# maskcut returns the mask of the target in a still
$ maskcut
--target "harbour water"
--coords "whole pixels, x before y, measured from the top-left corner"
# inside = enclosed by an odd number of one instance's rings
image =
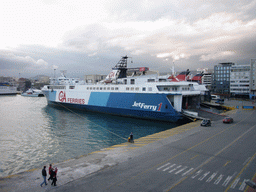
[[[69,110],[65,109],[54,108],[47,105],[46,98],[42,97],[37,98],[31,97],[25,97],[18,95],[14,96],[0,96],[0,150],[1,154],[0,159],[0,177],[11,175],[21,172],[36,168],[40,168],[44,165],[51,163],[56,163],[81,156],[113,145],[126,142],[132,131],[135,139],[148,135],[170,129],[179,125],[174,123],[158,122],[113,116],[103,114]]]

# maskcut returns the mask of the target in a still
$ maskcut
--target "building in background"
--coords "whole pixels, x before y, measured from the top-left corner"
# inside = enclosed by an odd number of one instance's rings
[[[255,82],[256,76],[256,59],[251,59],[250,68],[251,69],[250,72],[250,86],[249,84],[250,94],[249,92],[250,99],[256,99],[256,86]]]
[[[214,66],[214,73],[212,76],[212,93],[218,94],[222,95],[227,96],[229,97],[230,91],[230,76],[231,66],[235,65],[233,64],[235,63],[229,62],[227,63],[219,63],[219,64]]]
[[[212,85],[212,74],[210,73],[205,73],[202,78],[202,84],[206,85],[206,88],[210,90]]]
[[[249,98],[249,94],[250,76],[250,66],[249,64],[247,65],[235,65],[231,66],[230,79],[230,95],[236,97],[238,97]]]

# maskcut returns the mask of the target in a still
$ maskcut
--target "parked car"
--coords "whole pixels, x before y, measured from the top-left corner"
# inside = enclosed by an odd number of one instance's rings
[[[223,104],[224,104],[224,99],[219,99],[214,103]]]
[[[203,119],[201,123],[201,126],[211,126],[211,120],[209,119]]]
[[[223,123],[233,123],[233,118],[229,117],[226,117],[223,119]]]

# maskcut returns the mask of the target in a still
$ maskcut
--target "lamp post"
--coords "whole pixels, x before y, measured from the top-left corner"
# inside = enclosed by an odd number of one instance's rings
[[[56,82],[55,76],[55,73],[56,69],[54,69],[54,86]]]

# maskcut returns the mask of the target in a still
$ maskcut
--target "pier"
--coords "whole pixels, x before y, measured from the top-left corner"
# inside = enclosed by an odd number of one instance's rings
[[[212,118],[212,124],[209,128],[200,126],[200,120],[158,133],[134,140],[134,143],[124,143],[90,153],[90,154],[53,165],[58,167],[58,177],[57,186],[46,185],[40,188],[40,184],[43,180],[41,174],[41,169],[35,169],[15,175],[1,178],[0,183],[0,191],[112,191],[188,191],[228,191],[252,191],[252,188],[245,183],[249,180],[256,182],[256,118],[255,102],[249,101],[243,101],[231,100],[225,102],[225,106],[234,109],[221,114],[217,114],[205,112],[208,118]],[[226,116],[233,117],[235,123],[229,124],[223,124],[222,120]]]

